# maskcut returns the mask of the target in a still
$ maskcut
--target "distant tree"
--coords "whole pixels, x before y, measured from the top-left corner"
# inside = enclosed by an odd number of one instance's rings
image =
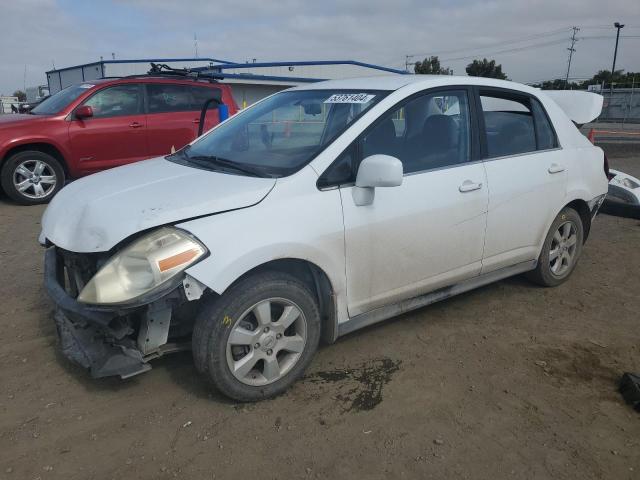
[[[12,95],[18,98],[18,101],[22,102],[26,101],[26,93],[20,90],[16,90]]]
[[[564,79],[560,79],[548,80],[534,84],[531,86],[545,90],[570,89],[586,89],[591,85],[604,85],[607,89],[610,85],[611,79],[611,72],[607,70],[599,70],[592,78],[579,82],[574,82],[570,81],[566,87]],[[633,86],[640,88],[640,72],[628,72],[626,73],[622,70],[617,70],[614,75],[613,79],[615,88],[629,88]]]
[[[466,71],[469,76],[484,77],[502,79],[507,79],[507,75],[502,72],[502,65],[496,65],[495,60],[488,60],[485,58],[481,60],[475,60],[466,67]]]
[[[548,80],[532,85],[533,87],[538,88],[545,90],[552,90],[575,89],[580,89],[581,85],[577,83],[570,81],[567,86],[564,79],[557,78],[553,80]]]
[[[425,58],[424,61],[417,61],[414,66],[414,72],[417,74],[448,75],[452,75],[453,73],[451,69],[446,67],[441,67],[441,65],[438,56],[430,56],[432,57]]]
[[[632,85],[640,83],[640,72],[630,72],[624,73],[624,70],[615,70],[613,77],[613,82],[616,88],[631,87]],[[582,82],[583,89],[590,85],[610,85],[612,81],[611,71],[605,70],[599,70],[592,78]]]

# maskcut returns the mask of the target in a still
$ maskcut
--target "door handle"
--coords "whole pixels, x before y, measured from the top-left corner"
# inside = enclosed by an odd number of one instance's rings
[[[480,182],[476,183],[469,180],[465,180],[459,187],[459,191],[462,193],[470,192],[473,191],[478,190],[482,188],[482,183]]]
[[[192,120],[192,123],[197,124],[201,123],[200,122],[200,120],[199,119],[196,119]]]
[[[129,127],[134,128],[139,128],[143,126],[144,125],[138,122],[131,122],[133,123],[129,124]]]
[[[566,169],[562,166],[554,163],[548,168],[548,173],[553,174],[562,172]]]

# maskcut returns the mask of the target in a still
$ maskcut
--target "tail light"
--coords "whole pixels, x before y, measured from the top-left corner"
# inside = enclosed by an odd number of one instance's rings
[[[616,176],[610,173],[609,163],[606,154],[604,156],[604,172],[606,176],[609,181],[613,179]]]

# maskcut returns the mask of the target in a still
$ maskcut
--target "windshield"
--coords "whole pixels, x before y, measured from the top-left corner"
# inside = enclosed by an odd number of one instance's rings
[[[79,84],[70,86],[60,91],[43,101],[30,112],[34,114],[49,115],[58,113],[83,93],[94,86],[90,84]]]
[[[169,159],[212,170],[231,171],[238,174],[271,177],[278,177],[290,175],[308,163],[361,115],[382,99],[388,92],[375,91],[295,90],[277,94],[255,105],[239,115],[230,118],[214,130],[191,145],[186,147]]]

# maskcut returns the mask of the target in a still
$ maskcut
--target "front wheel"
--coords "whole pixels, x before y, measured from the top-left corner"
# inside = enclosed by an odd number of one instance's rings
[[[65,178],[64,169],[56,158],[46,153],[35,151],[24,151],[14,154],[6,160],[0,172],[0,181],[3,189],[8,196],[18,203],[25,205],[32,205],[48,202],[64,186]]]
[[[550,287],[559,285],[565,281],[573,271],[582,252],[584,233],[583,223],[578,212],[571,208],[565,208],[558,215],[552,224],[547,235],[535,269],[527,275],[529,279],[540,285]]]
[[[299,378],[311,361],[317,349],[320,337],[320,314],[315,297],[304,283],[290,275],[277,272],[268,272],[250,276],[242,280],[220,297],[210,300],[197,318],[192,338],[194,361],[198,370],[205,374],[219,391],[236,400],[243,401],[254,401],[275,396],[283,392]]]

